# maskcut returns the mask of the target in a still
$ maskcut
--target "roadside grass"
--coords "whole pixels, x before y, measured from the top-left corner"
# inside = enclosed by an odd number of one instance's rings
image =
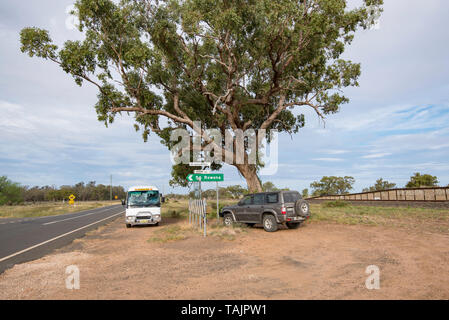
[[[351,206],[351,204],[345,201],[339,200],[335,200],[337,201],[329,201],[322,204],[323,207],[328,208],[339,208]]]
[[[229,241],[235,240],[238,235],[240,234],[247,233],[249,228],[249,227],[243,224],[235,224],[231,226],[224,226],[224,224],[220,221],[215,220],[215,221],[208,226],[208,231],[209,229],[208,235],[224,240],[231,240]]]
[[[172,225],[156,230],[153,237],[147,240],[148,242],[163,243],[182,240],[187,239],[188,235],[191,231],[192,230],[189,230],[188,226],[181,225],[175,224],[177,225]]]
[[[187,239],[191,235],[197,234],[202,234],[203,230],[192,226],[187,223],[185,223],[189,216],[188,207],[188,200],[170,200],[162,205],[162,218],[168,218],[179,219],[180,221],[184,221],[184,223],[168,226],[154,232],[154,236],[148,240],[148,242],[159,243],[163,243]],[[222,223],[222,221],[217,219],[216,204],[215,200],[209,200],[207,203],[207,217],[208,221],[207,230],[208,236],[210,236],[229,241],[235,240],[238,235],[247,232],[248,227],[245,225],[237,224],[231,227],[225,227]],[[231,204],[236,203],[237,200],[227,200],[220,200],[220,207]]]
[[[13,206],[0,206],[0,218],[24,218],[31,217],[52,216],[61,214],[78,212],[107,206],[120,204],[120,201],[88,201],[86,202],[76,202],[75,205],[70,205],[67,203],[64,204],[60,202],[45,203],[33,204],[17,205]]]
[[[342,224],[357,225],[387,226],[392,227],[396,227],[449,234],[449,209],[443,209],[414,208],[408,207],[385,207],[363,206],[353,206],[349,204],[342,207],[338,206],[330,207],[325,203],[321,204],[311,204],[311,217],[308,221],[312,223],[317,222],[326,222]]]
[[[318,223],[322,222],[351,225],[383,226],[388,227],[403,228],[413,230],[449,234],[449,209],[437,209],[406,207],[386,207],[364,206],[354,206],[347,202],[339,201],[332,201],[320,204],[311,204],[311,217],[307,223]],[[233,227],[223,227],[221,220],[216,220],[216,202],[209,199],[207,208],[208,216],[208,234],[212,236],[227,240],[233,240],[241,233],[248,232],[246,225],[236,225]],[[188,200],[179,200],[175,202],[171,201],[162,205],[162,211],[163,217],[168,217],[186,221],[188,218]],[[220,206],[236,203],[236,200],[220,200]]]

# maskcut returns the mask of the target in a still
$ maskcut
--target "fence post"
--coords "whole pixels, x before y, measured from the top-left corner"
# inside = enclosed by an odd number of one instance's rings
[[[199,224],[198,217],[198,201],[196,198],[195,203],[195,216],[196,222],[196,226],[197,228]]]

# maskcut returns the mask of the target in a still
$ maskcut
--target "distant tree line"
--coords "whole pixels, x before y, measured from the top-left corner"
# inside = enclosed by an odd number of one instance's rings
[[[341,177],[331,176],[324,176],[320,181],[316,181],[310,184],[310,186],[313,190],[311,196],[338,195],[348,194],[353,188],[353,184],[355,183],[355,179],[350,176]],[[405,188],[411,188],[434,187],[438,186],[438,178],[429,174],[416,173],[412,176],[411,176],[409,181],[405,186]],[[368,192],[392,189],[396,188],[396,184],[385,180],[383,178],[379,178],[374,185],[364,189],[362,192]],[[308,189],[303,189],[303,197],[307,198],[309,195]]]
[[[92,181],[88,183],[81,182],[72,186],[68,185],[62,186],[58,188],[53,186],[33,186],[35,187],[23,186],[10,180],[5,176],[0,176],[0,205],[12,205],[27,202],[61,201],[63,200],[67,200],[71,194],[75,195],[77,201],[101,201],[110,199],[110,186],[101,184],[97,185],[95,181]],[[126,192],[122,186],[113,186],[112,191],[113,199],[116,195],[120,199],[124,199]]]
[[[68,185],[57,188],[53,186],[34,187],[24,186],[10,180],[5,176],[0,176],[0,205],[12,205],[27,202],[59,201],[66,200],[71,194],[75,195],[77,201],[101,201],[110,199],[110,188],[108,185],[98,184],[94,181],[87,183],[81,182],[71,186]],[[354,177],[348,176],[343,177],[331,176],[324,176],[321,180],[312,182],[310,186],[312,190],[310,195],[308,187],[302,191],[302,196],[306,198],[313,196],[336,195],[348,194],[353,188],[355,181]],[[428,174],[415,173],[405,187],[408,188],[431,187],[438,186],[438,177]],[[219,197],[222,199],[238,199],[249,193],[248,189],[239,185],[231,185],[231,186],[219,188]],[[373,185],[362,190],[366,192],[384,190],[396,188],[396,184],[380,178]],[[112,186],[113,199],[116,195],[120,199],[124,199],[126,195],[125,189],[121,186]],[[289,190],[288,188],[278,188],[272,182],[268,181],[262,185],[263,191],[270,192],[270,191]],[[166,199],[187,199],[194,196],[194,190],[188,194],[167,194]],[[215,199],[216,195],[216,189],[207,189],[202,192],[202,196],[208,199]]]

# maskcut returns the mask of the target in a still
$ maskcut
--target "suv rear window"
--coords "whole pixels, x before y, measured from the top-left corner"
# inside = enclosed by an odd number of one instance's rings
[[[295,202],[300,199],[300,195],[298,193],[294,192],[290,193],[283,193],[283,198],[285,203],[291,203]]]
[[[267,194],[266,197],[267,203],[278,203],[278,193],[274,193],[270,194]]]

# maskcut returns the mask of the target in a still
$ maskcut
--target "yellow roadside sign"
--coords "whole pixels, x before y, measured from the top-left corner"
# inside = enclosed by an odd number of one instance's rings
[[[75,198],[75,195],[71,194],[69,197],[69,200],[73,200],[71,201],[75,200],[76,196]]]
[[[115,197],[116,201],[118,198],[117,194]]]

